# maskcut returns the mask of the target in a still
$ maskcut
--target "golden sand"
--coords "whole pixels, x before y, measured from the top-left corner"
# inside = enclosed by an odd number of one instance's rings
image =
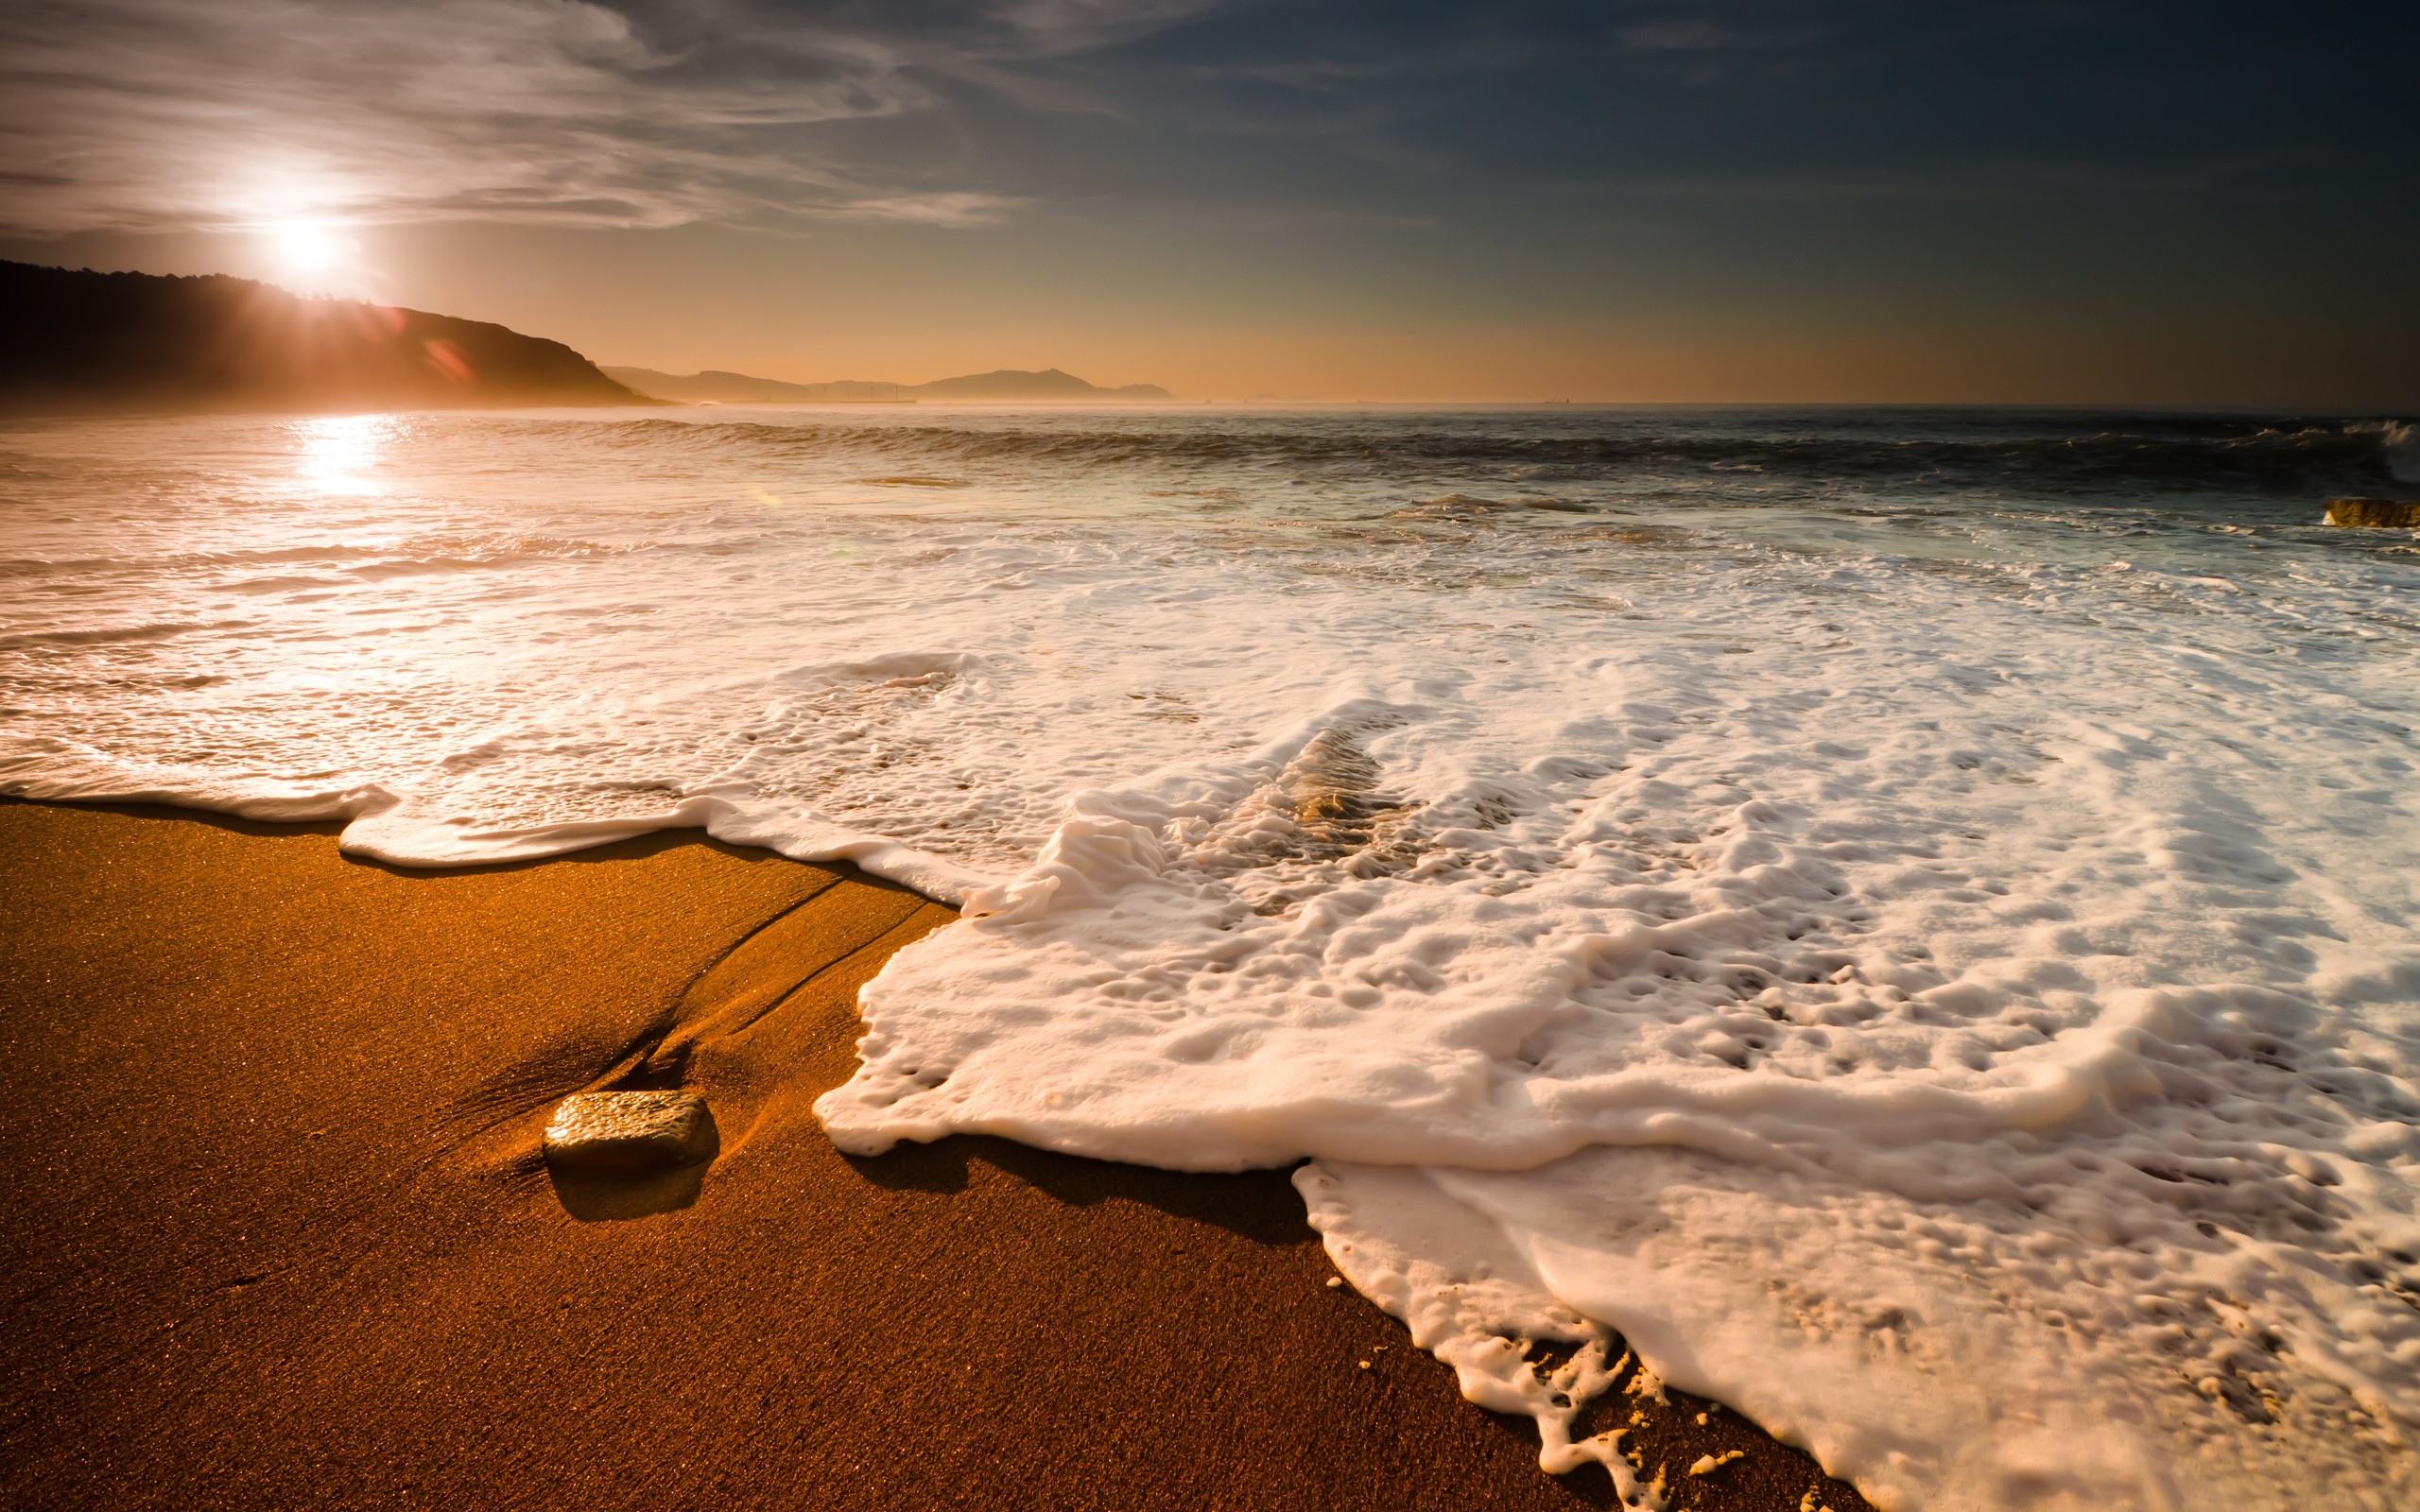
[[[822,1138],[809,1104],[853,1068],[856,988],[893,952],[953,916],[891,885],[672,833],[538,864],[429,875],[345,860],[326,829],[273,828],[170,811],[0,804],[0,1251],[9,1300],[0,1366],[0,1503],[14,1507],[813,1507],[1444,1509],[1607,1506],[1603,1478],[1543,1476],[1530,1430],[1463,1403],[1446,1371],[1331,1275],[1283,1173],[1190,1177],[1077,1160],[973,1138],[851,1161]],[[709,1098],[721,1146],[714,1161],[649,1179],[549,1177],[539,1142],[553,1104],[580,1090],[681,1086]],[[1864,1504],[1731,1414],[1676,1397],[1638,1435],[1685,1508]],[[1697,1479],[1685,1468],[1737,1449],[1746,1456]]]

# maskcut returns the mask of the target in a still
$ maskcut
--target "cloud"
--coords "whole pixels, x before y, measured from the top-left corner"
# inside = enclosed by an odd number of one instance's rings
[[[819,207],[816,213],[835,218],[878,220],[951,227],[974,227],[998,224],[1031,200],[1024,198],[967,192],[948,192],[865,198]]]
[[[945,113],[951,88],[1012,93],[1014,64],[1118,43],[1201,10],[1206,0],[1121,6],[1101,0],[1025,0],[1012,4],[780,7],[736,0],[10,0],[0,21],[0,227],[19,233],[247,228],[291,218],[387,222],[471,217],[630,227],[827,216],[969,227],[995,222],[1023,201],[933,180],[934,171],[870,150],[862,132],[884,122]],[[1028,109],[1076,108],[1042,90],[1017,101]]]
[[[279,221],[502,220],[617,227],[843,222],[942,230],[997,225],[1048,202],[1071,221],[1138,226],[1164,208],[1215,208],[1239,224],[1321,223],[1596,224],[1635,206],[1848,199],[2100,202],[2105,177],[2178,178],[2212,200],[2265,198],[2290,159],[2399,205],[2389,89],[2342,90],[2330,72],[2382,51],[2349,52],[2319,32],[2211,31],[2192,70],[2167,67],[2175,28],[2021,0],[1945,9],[1900,0],[1509,1],[1340,0],[1293,7],[1254,0],[0,0],[0,234],[257,229]],[[2299,45],[2295,92],[2243,88]]]
[[[1010,32],[1023,38],[1029,56],[1059,55],[1132,42],[1219,7],[1219,0],[1011,0],[992,12]]]
[[[1736,26],[1704,17],[1665,19],[1618,29],[1615,38],[1625,50],[1646,53],[1760,50],[1802,44],[1818,35],[1815,27],[1753,28]]]

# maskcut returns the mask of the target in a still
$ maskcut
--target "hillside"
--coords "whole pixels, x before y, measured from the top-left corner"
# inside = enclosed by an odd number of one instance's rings
[[[938,380],[919,385],[851,380],[800,385],[713,369],[683,377],[643,368],[606,367],[604,373],[638,391],[661,399],[685,403],[752,404],[811,403],[894,403],[925,400],[1057,402],[1170,400],[1169,391],[1155,385],[1138,384],[1113,388],[1098,386],[1055,369],[1038,371],[1010,369]]]
[[[911,403],[913,396],[906,386],[890,383],[844,381],[811,384],[797,384],[710,369],[691,375],[677,375],[643,368],[609,366],[600,369],[606,375],[634,390],[661,400],[688,404],[874,403]]]
[[[1053,368],[1040,372],[1008,369],[940,380],[916,387],[908,391],[919,397],[970,400],[1166,400],[1171,397],[1167,390],[1155,385],[1138,384],[1113,388],[1097,386]]]
[[[177,277],[78,271],[0,261],[0,413],[48,413],[145,410],[249,411],[644,404],[658,403],[614,382],[571,348],[490,323],[349,301],[300,297],[269,284],[220,275]]]

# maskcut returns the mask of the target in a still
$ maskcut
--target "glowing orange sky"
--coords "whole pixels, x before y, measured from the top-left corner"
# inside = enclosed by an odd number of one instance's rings
[[[1029,266],[962,255],[944,232],[925,259],[891,257],[881,235],[772,236],[715,231],[576,232],[462,226],[347,230],[353,261],[312,279],[288,266],[269,235],[142,237],[116,264],[171,272],[223,270],[499,322],[564,341],[599,362],[684,372],[712,368],[795,381],[861,378],[911,382],[1003,367],[1060,368],[1102,384],[1159,383],[1185,399],[1530,403],[1552,399],[1622,403],[2003,403],[2347,406],[2420,401],[2420,385],[2393,383],[2410,352],[2389,326],[2366,341],[2284,322],[2217,329],[2089,311],[2066,320],[1897,309],[1839,290],[1812,290],[1798,319],[1706,311],[1581,309],[1567,318],[1474,318],[1453,301],[1397,287],[1270,304],[1260,288],[1207,279],[1124,289],[1081,265],[1041,278]],[[85,260],[111,266],[106,243]]]

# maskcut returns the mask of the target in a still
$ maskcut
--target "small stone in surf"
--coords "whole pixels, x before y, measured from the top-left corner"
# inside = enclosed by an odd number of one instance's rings
[[[2372,527],[2420,527],[2420,501],[2394,501],[2375,499],[2341,499],[2330,502],[2325,521],[2331,525]]]
[[[716,1154],[717,1131],[703,1098],[686,1091],[579,1092],[559,1103],[544,1135],[544,1152],[548,1163],[557,1169],[623,1174],[643,1174],[693,1163]]]

